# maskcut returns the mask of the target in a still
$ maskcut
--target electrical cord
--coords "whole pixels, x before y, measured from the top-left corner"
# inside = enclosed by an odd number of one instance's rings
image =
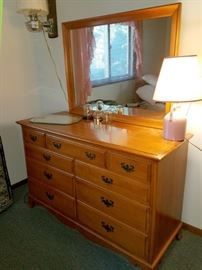
[[[202,148],[199,147],[193,143],[188,139],[185,138],[186,142],[187,140],[188,142],[189,143],[193,146],[200,151],[202,151]],[[190,103],[189,102],[188,107],[185,114],[186,116],[187,117],[189,113],[192,103]]]
[[[67,98],[66,93],[62,84],[61,78],[60,77],[58,73],[57,67],[54,59],[49,45],[48,42],[44,29],[43,30],[43,35],[48,51],[50,57],[54,67],[55,73],[59,83],[61,89],[64,95],[66,102],[67,100]]]
[[[193,143],[188,139],[186,139],[188,142],[189,143],[193,146],[200,151],[202,151],[202,148],[201,148]],[[187,117],[190,110],[192,103],[189,103],[188,109],[187,110],[186,115]]]
[[[202,148],[201,148],[194,144],[188,139],[186,139],[188,142],[189,143],[200,151],[202,152]]]

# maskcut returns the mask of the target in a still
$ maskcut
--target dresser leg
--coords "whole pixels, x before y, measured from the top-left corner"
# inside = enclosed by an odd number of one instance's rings
[[[176,234],[176,238],[175,236],[176,240],[178,240],[178,241],[182,239],[183,235],[182,230],[181,230]]]
[[[35,206],[35,202],[32,198],[28,197],[28,204],[30,208],[33,208]]]
[[[158,268],[158,264],[157,266],[153,268],[146,266],[139,266],[139,269],[144,270],[157,270]],[[136,266],[138,266],[137,264]]]

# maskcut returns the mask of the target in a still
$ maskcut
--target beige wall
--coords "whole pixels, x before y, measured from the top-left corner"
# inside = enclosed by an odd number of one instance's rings
[[[54,72],[54,69],[48,54],[42,33],[31,33],[26,30],[24,26],[24,18],[20,15],[16,14],[15,0],[4,0],[3,19],[3,40],[1,46],[0,59],[0,133],[3,139],[8,169],[12,184],[26,178],[26,173],[20,127],[14,121],[24,118],[67,109],[64,97],[60,88]],[[176,2],[177,1],[155,0],[145,1],[117,0],[115,5],[113,0],[79,0],[75,1],[67,0],[57,0],[59,35],[58,39],[48,39],[62,81],[65,88],[65,83],[62,40],[61,29],[61,22],[81,18],[147,7],[149,2],[150,6]],[[202,164],[202,156],[201,152],[190,145],[188,163],[183,214],[183,220],[191,225],[202,228],[202,202],[200,198],[202,194],[202,170],[200,164]],[[180,46],[180,54],[199,54],[202,64],[202,24],[202,0],[183,0],[181,31]],[[201,116],[201,104],[196,104],[191,106],[188,119],[188,129],[192,131],[194,135],[192,141],[202,148],[202,130],[201,117],[198,117],[198,112]]]
[[[166,18],[162,18],[154,20],[144,20],[143,29],[143,63],[143,74],[153,74],[158,75],[160,71],[161,65],[164,58],[165,57],[169,55],[170,33],[171,24],[170,23],[171,19],[167,17]]]
[[[196,148],[189,144],[189,148],[188,161],[186,181],[184,198],[183,217],[183,221],[185,222],[201,228],[202,230],[202,152]],[[181,28],[180,45],[180,49],[179,51],[180,55],[185,55],[194,54],[198,55],[200,59],[201,69],[202,71],[202,0],[185,0],[181,2],[183,3],[182,13]],[[193,134],[193,138],[190,141],[202,149],[202,102],[192,103],[192,104],[188,113],[188,130]]]

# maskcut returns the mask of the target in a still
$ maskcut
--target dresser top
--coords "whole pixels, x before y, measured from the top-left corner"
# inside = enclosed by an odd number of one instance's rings
[[[28,120],[17,121],[17,123],[25,127],[33,128],[39,131],[51,133],[51,134],[77,140],[81,142],[86,142],[91,144],[96,145],[107,147],[115,150],[122,151],[139,155],[158,160],[160,160],[165,156],[179,146],[185,142],[170,141],[163,139],[162,130],[148,127],[139,126],[116,122],[112,122],[112,124],[108,125],[102,125],[102,127],[95,127],[93,122],[89,121],[81,120],[80,122],[69,125],[63,125],[43,124],[33,123]]]

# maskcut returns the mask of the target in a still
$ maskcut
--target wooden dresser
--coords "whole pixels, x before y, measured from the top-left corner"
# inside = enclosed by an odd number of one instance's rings
[[[100,128],[95,128],[92,122],[83,120],[73,125],[56,125],[34,124],[26,120],[17,122],[22,126],[29,186],[29,202],[31,207],[37,204],[43,205],[53,213],[63,222],[78,229],[90,239],[115,250],[123,254],[144,269],[156,269],[159,261],[172,241],[178,234],[182,224],[180,220],[182,207],[187,154],[187,141],[179,142],[167,141],[162,138],[162,130],[114,122],[109,127],[104,125]]]

